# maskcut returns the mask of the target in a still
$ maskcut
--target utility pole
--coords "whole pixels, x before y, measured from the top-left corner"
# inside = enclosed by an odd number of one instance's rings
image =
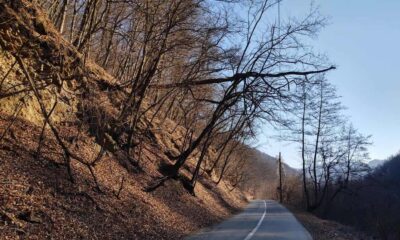
[[[283,201],[283,192],[282,175],[282,163],[281,152],[279,152],[278,163],[279,181],[279,200],[281,204]],[[280,38],[281,24],[281,8],[280,3],[281,5],[281,0],[278,0],[278,35]],[[279,50],[279,54],[280,56],[280,52]],[[280,66],[279,64],[279,68],[280,70]]]
[[[281,204],[283,201],[283,194],[282,177],[282,165],[281,152],[279,152],[278,163],[279,180],[279,185],[278,189],[279,193],[279,200]]]

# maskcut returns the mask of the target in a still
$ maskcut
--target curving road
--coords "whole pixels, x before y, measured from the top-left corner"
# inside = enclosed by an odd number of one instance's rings
[[[259,240],[263,239],[274,240],[313,240],[309,233],[285,207],[275,201],[269,200],[256,200],[251,202],[243,212],[223,222],[216,226],[209,229],[206,229],[186,238],[188,240],[220,240],[224,239],[237,240]]]

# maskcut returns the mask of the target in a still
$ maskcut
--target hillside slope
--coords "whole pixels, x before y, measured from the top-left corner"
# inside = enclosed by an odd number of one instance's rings
[[[225,183],[216,186],[210,177],[202,176],[196,186],[196,197],[189,194],[178,179],[165,182],[163,186],[149,193],[143,189],[161,176],[159,165],[172,162],[167,155],[178,150],[175,143],[182,141],[183,129],[171,120],[154,119],[142,140],[142,155],[138,162],[133,163],[131,158],[116,147],[120,138],[126,138],[125,126],[117,125],[116,117],[124,91],[114,84],[114,79],[98,66],[86,59],[58,34],[42,12],[28,0],[0,1],[0,74],[1,78],[0,99],[0,239],[178,239],[191,232],[219,221],[241,208],[246,202],[244,195],[236,189],[228,190]],[[46,128],[38,151],[39,142],[43,125],[43,109],[53,112]],[[182,177],[187,177],[194,167],[191,161],[182,172]],[[40,106],[33,90],[36,86],[44,106]],[[107,119],[108,125],[101,124],[103,119]],[[63,149],[62,144],[69,148],[67,152]],[[72,175],[74,182],[69,181]],[[213,152],[211,147],[209,155]]]

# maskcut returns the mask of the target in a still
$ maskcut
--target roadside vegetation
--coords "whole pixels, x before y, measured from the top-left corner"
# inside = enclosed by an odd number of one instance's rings
[[[219,221],[240,209],[251,198],[276,197],[280,190],[286,203],[302,207],[319,216],[333,218],[349,224],[356,224],[347,216],[349,203],[356,203],[357,208],[352,208],[355,218],[365,217],[358,227],[367,229],[370,225],[384,239],[396,239],[399,219],[393,214],[388,220],[378,211],[368,219],[361,208],[382,209],[386,198],[394,200],[388,211],[399,212],[397,201],[398,195],[395,175],[391,171],[398,162],[395,158],[373,172],[366,164],[370,137],[359,132],[343,113],[343,107],[328,76],[336,67],[307,44],[326,24],[326,19],[313,9],[303,18],[268,20],[268,15],[276,10],[279,0],[234,1],[228,0],[86,0],[6,0],[0,2],[0,177],[0,228],[10,237],[34,236],[44,238],[56,234],[65,239],[78,236],[82,238],[134,238],[164,239],[181,238],[193,231]],[[284,184],[277,189],[276,159],[258,152],[251,145],[265,123],[284,133],[280,140],[294,142],[299,146],[302,162],[301,172],[284,167]],[[376,191],[384,193],[372,203],[353,193],[367,196]]]

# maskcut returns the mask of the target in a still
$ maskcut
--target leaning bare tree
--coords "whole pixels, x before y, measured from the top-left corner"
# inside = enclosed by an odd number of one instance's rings
[[[311,75],[328,71],[335,67],[321,67],[318,60],[301,42],[301,37],[314,35],[323,24],[323,20],[316,17],[314,12],[301,21],[290,22],[279,29],[274,23],[266,26],[262,24],[265,14],[278,2],[274,1],[264,1],[249,6],[248,19],[243,31],[242,45],[227,49],[223,44],[219,47],[225,52],[233,52],[229,57],[230,67],[215,76],[175,83],[159,84],[153,86],[157,88],[185,88],[194,89],[200,86],[211,85],[220,90],[210,99],[206,99],[213,107],[213,111],[204,127],[192,142],[176,159],[176,163],[166,171],[167,175],[176,176],[179,170],[193,152],[211,133],[214,129],[225,122],[227,116],[236,109],[248,118],[254,121],[262,119],[271,123],[280,121],[280,113],[283,109],[282,105],[292,97],[290,86],[298,83],[298,77]],[[268,27],[268,33],[262,33],[258,31],[262,27]]]

